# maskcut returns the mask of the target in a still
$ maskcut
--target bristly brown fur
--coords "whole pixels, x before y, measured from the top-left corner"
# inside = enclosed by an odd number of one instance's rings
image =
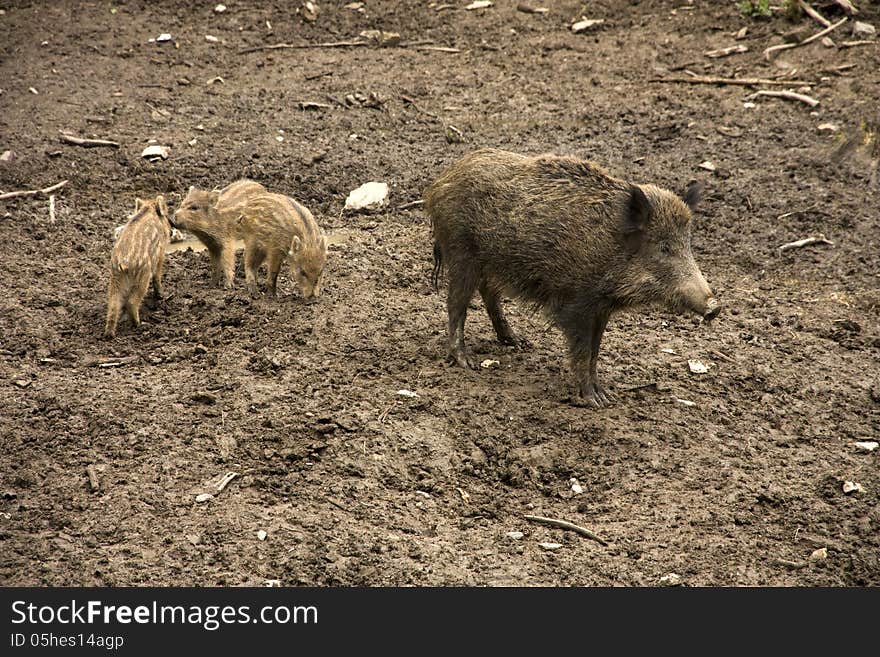
[[[689,190],[685,200],[653,185],[635,185],[613,177],[593,162],[557,155],[526,156],[495,149],[480,149],[452,164],[424,191],[425,209],[431,223],[434,240],[434,266],[431,277],[435,287],[442,269],[447,269],[450,343],[450,357],[461,365],[471,364],[464,347],[464,319],[471,296],[479,289],[499,339],[505,343],[519,343],[501,311],[501,295],[511,295],[545,312],[566,333],[581,394],[596,400],[605,398],[595,379],[595,356],[609,314],[623,308],[660,301],[673,308],[701,312],[711,294],[693,259],[690,247],[691,206],[696,204],[698,189]]]

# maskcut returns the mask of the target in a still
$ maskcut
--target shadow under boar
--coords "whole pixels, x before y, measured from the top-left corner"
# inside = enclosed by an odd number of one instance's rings
[[[140,326],[139,309],[151,282],[156,299],[163,298],[161,281],[163,274],[166,247],[169,245],[171,226],[164,196],[160,195],[153,200],[136,199],[135,213],[121,230],[112,250],[110,262],[110,280],[108,288],[107,314],[104,334],[107,339],[115,337],[117,325],[122,309],[126,309],[131,320],[136,327]]]
[[[434,283],[445,265],[448,277],[449,359],[463,367],[475,367],[464,345],[464,327],[467,308],[475,291],[479,290],[499,341],[506,344],[522,346],[502,312],[500,301],[504,294],[529,302],[559,326],[566,338],[577,391],[586,403],[597,408],[609,404],[609,396],[598,383],[596,359],[609,316],[619,310],[658,302],[677,312],[690,311],[710,320],[721,308],[694,259],[691,248],[691,212],[698,202],[700,185],[690,185],[683,198],[651,184],[635,185],[612,177],[596,164],[576,158],[552,155],[525,156],[497,149],[482,149],[465,156],[446,169],[424,192],[425,208],[431,220],[434,240]]]

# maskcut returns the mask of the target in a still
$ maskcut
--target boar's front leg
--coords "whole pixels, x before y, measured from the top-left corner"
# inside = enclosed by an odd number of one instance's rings
[[[600,343],[609,317],[608,312],[594,311],[582,313],[573,308],[560,317],[559,323],[568,341],[571,367],[578,394],[586,404],[596,408],[607,406],[611,400],[598,382],[597,369],[597,360]]]

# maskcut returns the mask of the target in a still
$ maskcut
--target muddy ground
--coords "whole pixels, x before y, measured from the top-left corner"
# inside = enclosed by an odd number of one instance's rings
[[[880,46],[828,47],[818,41],[765,58],[762,51],[796,27],[811,35],[822,28],[809,17],[747,17],[733,1],[547,2],[547,14],[526,14],[505,0],[486,10],[441,9],[429,2],[363,2],[362,11],[324,0],[314,22],[290,2],[229,2],[219,15],[211,3],[114,1],[49,3],[1,0],[0,151],[14,150],[12,161],[0,163],[0,189],[7,193],[70,181],[54,194],[54,222],[46,195],[0,201],[0,585],[293,585],[880,586],[880,455],[854,446],[880,436],[880,206],[870,143],[833,162],[842,133],[880,120]],[[600,358],[599,375],[618,399],[609,409],[576,408],[561,332],[511,299],[505,304],[512,324],[534,347],[522,352],[498,344],[477,296],[466,329],[477,358],[500,364],[471,373],[445,363],[445,290],[431,290],[432,251],[427,218],[414,202],[444,166],[481,145],[594,158],[617,176],[681,190],[694,178],[707,184],[694,232],[695,258],[726,308],[713,324],[652,309],[612,318]],[[166,195],[174,209],[190,185],[212,189],[246,175],[309,206],[332,239],[322,299],[306,305],[284,270],[278,300],[246,296],[240,266],[234,291],[211,288],[207,253],[185,248],[168,256],[165,302],[147,301],[140,331],[123,321],[116,341],[102,341],[112,228],[124,222],[137,196]],[[694,75],[805,80],[819,105],[750,95],[758,89],[801,89],[659,82]],[[367,28],[399,32],[405,45],[239,51],[260,45],[354,41]],[[389,206],[368,215],[342,211],[347,192],[372,179],[390,184]],[[525,513],[564,519],[593,530],[609,545],[524,520]],[[120,148],[85,148],[61,143],[58,131],[118,141]],[[777,253],[778,245],[821,233],[834,243]],[[226,472],[238,473],[222,492],[202,503],[195,498]],[[152,138],[169,149],[168,159],[148,162],[140,154]],[[880,28],[880,7],[863,1],[859,18]],[[703,53],[739,43],[749,51],[718,59]],[[606,21],[578,35],[569,26],[583,16]],[[836,43],[852,40],[852,19],[830,34]],[[813,2],[835,23],[844,16],[830,2]],[[687,360],[701,360],[709,372],[691,373]],[[846,480],[864,489],[844,494]]]

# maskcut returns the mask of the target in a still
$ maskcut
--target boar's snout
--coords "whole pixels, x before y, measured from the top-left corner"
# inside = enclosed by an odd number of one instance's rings
[[[715,297],[711,297],[707,302],[706,310],[703,314],[704,321],[708,322],[715,318],[720,312],[722,307],[720,303]]]
[[[705,321],[709,321],[718,315],[721,309],[721,304],[714,295],[711,289],[702,274],[697,270],[694,276],[691,276],[687,283],[681,291],[682,302],[686,309],[702,317]]]

